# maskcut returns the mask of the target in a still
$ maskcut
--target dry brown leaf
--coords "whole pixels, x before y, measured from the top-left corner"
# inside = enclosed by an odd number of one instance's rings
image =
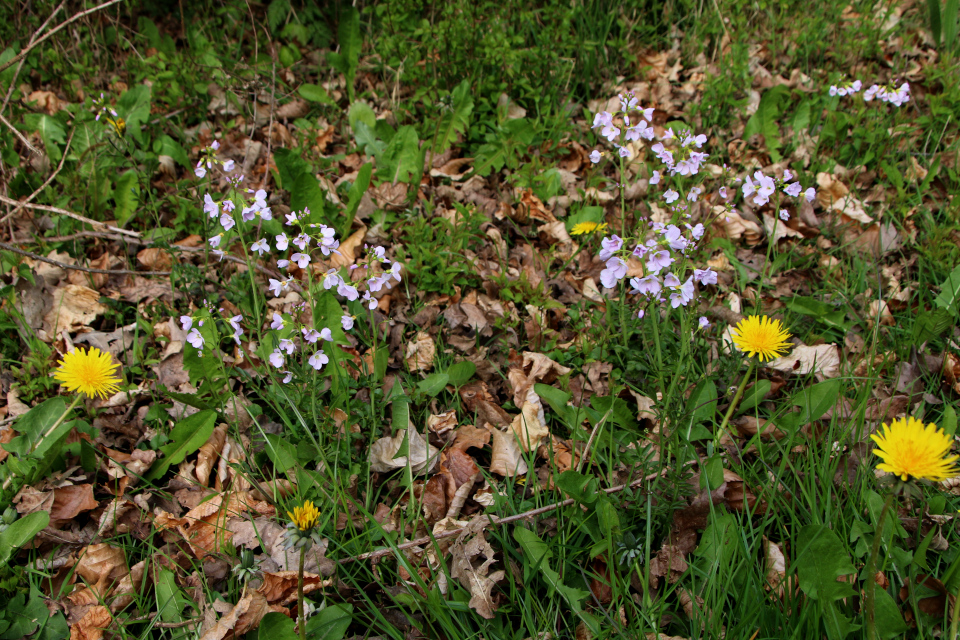
[[[505,572],[501,570],[490,572],[491,565],[496,561],[494,549],[484,537],[482,528],[485,523],[481,517],[472,522],[450,547],[451,561],[451,577],[460,581],[461,585],[472,594],[468,604],[484,619],[493,619],[497,606],[492,596],[492,590],[498,581],[505,577]],[[464,541],[471,536],[470,540]]]
[[[235,638],[241,636],[259,626],[261,620],[270,610],[267,600],[262,593],[245,588],[242,597],[233,608],[219,619],[216,624],[202,635],[201,640],[222,640],[227,637]]]
[[[205,444],[201,446],[199,451],[195,471],[196,476],[201,486],[209,486],[209,475],[215,465],[220,454],[223,449],[228,427],[227,423],[221,423],[214,430],[210,438]]]
[[[182,519],[183,523],[178,525],[177,529],[184,537],[196,557],[201,559],[208,555],[219,552],[229,544],[233,534],[227,526],[228,519],[241,516],[250,504],[244,497],[236,493],[222,493],[192,508]]]
[[[465,452],[469,448],[482,448],[489,444],[491,437],[490,432],[486,429],[477,428],[473,425],[464,425],[457,429],[455,438],[452,446]]]
[[[380,438],[370,446],[368,457],[371,471],[380,473],[387,472],[406,467],[409,463],[414,474],[430,472],[437,463],[439,450],[428,443],[411,424],[406,431],[399,431],[395,436]],[[408,456],[397,456],[398,452],[406,439]]]
[[[357,258],[357,250],[362,244],[367,231],[366,226],[362,226],[342,242],[338,248],[339,254],[333,252],[329,257],[329,263],[335,268],[340,268],[350,266],[354,264]]]
[[[154,247],[150,247],[144,249],[137,253],[137,261],[149,270],[160,271],[165,271],[170,269],[174,262],[173,256],[165,250]]]
[[[506,432],[490,427],[489,430],[492,435],[492,452],[489,471],[505,477],[511,477],[526,474],[528,467],[522,455],[522,451],[512,430],[508,428]]]
[[[51,116],[57,113],[61,108],[61,103],[57,95],[53,92],[49,91],[38,90],[30,93],[25,100],[26,104],[35,103],[36,109],[44,111]]]
[[[109,627],[113,619],[109,609],[103,606],[94,606],[88,610],[82,618],[71,626],[70,631],[70,640],[101,640],[104,634],[104,630]]]
[[[370,189],[370,192],[376,201],[377,205],[381,208],[390,211],[397,211],[402,210],[405,205],[409,188],[407,184],[402,182],[396,183],[384,182]]]
[[[405,360],[408,368],[411,372],[422,371],[427,371],[432,368],[434,359],[436,352],[436,348],[433,340],[429,333],[421,331],[417,333],[413,342],[408,343],[405,352]]]
[[[53,306],[44,318],[44,327],[48,340],[53,340],[64,330],[73,333],[87,326],[100,315],[106,312],[107,308],[99,302],[100,294],[96,291],[84,286],[72,284],[65,284],[52,292]]]
[[[448,161],[440,167],[431,169],[429,173],[431,177],[442,177],[457,181],[463,180],[470,172],[470,168],[473,162],[473,158],[457,158]]]
[[[500,402],[491,394],[486,383],[482,381],[474,381],[460,388],[460,395],[468,412],[476,414],[477,424],[489,423],[496,426],[508,425],[512,420],[512,416],[503,409]]]
[[[528,401],[523,403],[520,415],[516,416],[510,425],[509,429],[515,436],[524,452],[528,452],[538,447],[542,439],[549,434],[549,430],[544,423],[543,409],[535,395],[537,402]]]
[[[284,571],[280,572],[263,572],[263,584],[257,589],[266,599],[269,604],[289,605],[297,600],[298,580],[299,571]],[[304,572],[304,580],[303,593],[307,594],[331,585],[333,581],[329,579],[323,580],[320,575]]]
[[[114,614],[123,609],[133,602],[136,596],[141,592],[141,588],[147,561],[140,561],[130,569],[129,573],[121,579],[114,589],[112,593],[113,600],[110,604],[110,609]]]
[[[93,484],[83,484],[62,487],[54,489],[54,501],[50,509],[50,515],[51,521],[62,521],[71,520],[82,512],[97,509],[98,503],[93,494]]]
[[[94,591],[102,598],[106,596],[108,587],[118,580],[122,580],[129,573],[125,555],[122,549],[105,544],[95,544],[87,547],[81,554],[75,568],[76,574]]]
[[[456,428],[457,426],[457,418],[455,410],[450,410],[441,414],[431,415],[427,418],[427,426],[432,432],[438,435],[442,435]]]
[[[515,354],[511,354],[511,367],[506,375],[513,388],[514,404],[521,407],[528,397],[528,393],[536,382],[550,384],[558,378],[573,371],[542,354],[527,351],[522,353],[522,366],[515,358]]]
[[[833,378],[839,375],[840,360],[838,347],[834,343],[821,345],[809,346],[804,345],[795,347],[791,353],[787,355],[768,362],[765,366],[784,372],[806,375],[812,372],[823,378]]]
[[[778,545],[763,537],[762,544],[763,542],[767,584],[767,587],[775,593],[778,597],[783,598],[785,591],[785,586],[784,581],[786,573],[786,562],[784,554]]]
[[[557,222],[556,218],[536,195],[530,189],[522,189],[517,194],[518,202],[516,206],[513,210],[513,219],[520,224],[525,224],[533,220],[543,222]]]

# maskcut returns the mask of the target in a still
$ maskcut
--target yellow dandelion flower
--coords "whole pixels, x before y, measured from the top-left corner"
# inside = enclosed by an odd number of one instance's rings
[[[304,502],[303,507],[295,507],[293,512],[288,511],[287,513],[294,525],[301,531],[308,531],[315,526],[319,518],[319,511],[310,500]]]
[[[119,365],[114,363],[109,353],[103,352],[96,348],[90,348],[85,352],[79,348],[65,355],[55,373],[55,379],[70,392],[80,392],[90,397],[96,397],[105,398],[118,392],[121,379],[115,375]]]
[[[598,232],[603,232],[607,227],[607,223],[585,222],[575,224],[569,233],[572,235],[583,235]]]
[[[791,346],[787,339],[791,336],[783,327],[780,321],[763,316],[751,316],[742,320],[732,331],[732,338],[735,345],[749,356],[757,355],[761,361],[773,359],[782,355]]]
[[[932,423],[925,426],[923,422],[912,417],[894,420],[889,426],[883,423],[881,433],[870,435],[875,443],[874,453],[883,460],[876,468],[897,475],[904,481],[912,478],[924,480],[941,481],[958,475],[955,463],[960,456],[949,455],[953,439]]]

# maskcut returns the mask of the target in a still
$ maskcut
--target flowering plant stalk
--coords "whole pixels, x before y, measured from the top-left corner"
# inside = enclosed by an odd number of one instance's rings
[[[305,640],[306,636],[304,608],[304,596],[303,592],[305,557],[313,542],[317,541],[318,533],[314,530],[319,519],[319,511],[310,500],[304,502],[302,506],[295,507],[293,512],[287,511],[289,519],[285,548],[296,548],[300,550],[298,570],[298,596],[297,600],[299,633],[301,640]]]
[[[960,456],[950,454],[953,439],[932,423],[927,425],[912,416],[892,421],[890,425],[883,424],[880,433],[870,435],[875,444],[874,453],[884,461],[877,465],[877,469],[892,474],[888,493],[879,516],[869,559],[866,568],[864,602],[867,636],[868,640],[878,640],[875,617],[876,593],[875,573],[883,534],[883,527],[896,495],[911,495],[919,492],[918,481],[940,482],[958,475],[956,464]],[[956,616],[951,626],[955,638],[956,626]]]

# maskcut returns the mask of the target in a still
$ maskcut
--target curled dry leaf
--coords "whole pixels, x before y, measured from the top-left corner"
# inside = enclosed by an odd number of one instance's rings
[[[543,409],[534,393],[535,402],[527,401],[523,403],[520,415],[516,416],[510,425],[508,434],[512,432],[524,453],[538,447],[542,439],[549,434],[549,429],[545,427]]]
[[[405,360],[408,368],[411,372],[422,371],[427,371],[432,368],[436,350],[435,344],[429,333],[421,331],[416,334],[414,341],[408,344],[405,351]]]
[[[71,626],[70,631],[70,640],[102,640],[104,632],[110,625],[113,619],[109,609],[103,606],[98,605],[91,608],[84,614],[82,618]]]
[[[763,542],[767,587],[780,598],[784,598],[785,592],[786,561],[782,550],[774,543],[765,537],[763,537]]]
[[[571,373],[571,369],[559,364],[543,354],[526,351],[522,355],[522,365],[511,356],[511,367],[508,372],[507,377],[513,388],[515,406],[522,406],[534,384],[538,382],[550,384],[559,377]]]
[[[398,432],[395,436],[378,439],[370,446],[368,459],[370,463],[370,469],[375,472],[383,473],[406,467],[409,463],[414,474],[419,474],[431,471],[437,462],[439,450],[424,439],[411,424],[407,430]],[[405,440],[407,440],[408,456],[396,456]]]
[[[213,469],[221,452],[223,449],[228,427],[227,423],[221,423],[216,427],[208,441],[200,447],[195,472],[197,478],[201,486],[209,486],[209,474]]]
[[[102,597],[106,596],[107,588],[115,582],[125,577],[129,573],[125,555],[122,549],[106,544],[97,544],[89,546],[82,552],[75,568],[77,575],[97,593]]]
[[[339,268],[353,265],[357,258],[357,250],[362,244],[367,231],[366,226],[361,226],[343,241],[338,248],[339,254],[333,253],[329,256],[329,262],[333,268]]]
[[[814,372],[822,378],[833,378],[839,376],[840,360],[838,347],[834,344],[826,344],[811,346],[802,345],[795,347],[791,353],[787,355],[768,362],[766,366],[780,371],[805,375]]]
[[[505,432],[487,425],[492,437],[492,454],[489,467],[489,471],[505,477],[511,477],[525,474],[529,468],[523,457],[521,448],[513,431],[508,428]]]
[[[174,262],[173,256],[165,250],[154,247],[148,247],[137,253],[137,261],[148,270],[159,271],[165,271],[170,269]]]
[[[427,426],[432,432],[438,435],[442,435],[456,428],[457,426],[456,410],[450,410],[441,414],[431,415],[427,418]]]
[[[298,579],[299,571],[283,571],[279,572],[263,572],[263,584],[257,589],[266,599],[269,604],[289,605],[297,600]],[[319,575],[305,572],[303,592],[307,594],[331,585],[333,581],[329,579],[323,580]]]
[[[92,289],[81,285],[67,284],[54,290],[52,294],[53,304],[51,309],[44,318],[44,327],[48,340],[52,340],[64,330],[72,333],[87,326],[100,315],[106,312],[106,307],[99,302],[100,294]]]
[[[228,637],[237,638],[258,627],[263,618],[270,610],[267,600],[262,593],[245,588],[243,595],[234,607],[220,618],[215,625],[203,634],[200,640],[222,640]]]
[[[451,558],[451,577],[460,581],[461,585],[472,594],[468,604],[484,619],[493,619],[497,606],[492,596],[492,590],[496,582],[504,578],[505,572],[501,570],[490,572],[491,565],[495,562],[495,551],[485,538],[482,529],[485,523],[483,519],[477,517],[450,548]]]

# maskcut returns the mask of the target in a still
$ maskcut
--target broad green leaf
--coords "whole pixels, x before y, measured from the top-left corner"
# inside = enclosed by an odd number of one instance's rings
[[[266,454],[273,464],[275,469],[279,473],[285,473],[291,468],[299,464],[297,457],[297,451],[295,446],[282,436],[274,434],[265,434],[266,443],[264,449]]]
[[[182,462],[188,454],[195,452],[207,441],[214,430],[217,415],[214,411],[205,410],[189,416],[177,423],[170,434],[170,442],[159,449],[165,455],[155,462],[144,477],[148,481],[156,479],[164,475],[170,466]]]
[[[779,151],[781,144],[780,138],[779,123],[781,104],[789,95],[789,89],[784,85],[778,85],[766,91],[762,96],[757,110],[746,123],[743,137],[745,139],[754,134],[759,134],[763,135],[768,151],[774,162],[778,162],[781,157]]]
[[[349,189],[347,206],[345,210],[345,224],[348,230],[357,211],[363,196],[369,187],[372,170],[372,163],[365,163],[358,171],[356,179]]]
[[[62,151],[59,146],[66,143],[66,132],[61,123],[57,118],[44,114],[27,114],[24,118],[25,130],[38,132],[46,152],[52,162],[58,163],[62,156]]]
[[[929,16],[930,30],[937,48],[940,48],[942,31],[941,26],[941,15],[940,6],[941,0],[927,0]]]
[[[718,566],[721,573],[730,566],[738,551],[737,539],[739,534],[739,530],[736,518],[732,514],[717,512],[710,517],[710,523],[704,531],[698,546],[694,552],[695,556],[702,559],[700,566]],[[712,485],[714,489],[720,485]]]
[[[535,532],[523,527],[516,527],[514,530],[514,538],[520,545],[526,559],[523,567],[538,568],[549,561],[553,556],[550,546],[539,537]]]
[[[352,615],[353,609],[352,605],[344,603],[330,605],[309,619],[306,624],[307,637],[313,640],[341,640],[346,633],[353,619]]]
[[[941,422],[941,427],[947,435],[952,436],[955,434],[957,426],[957,416],[956,411],[951,404],[946,404],[944,410]]]
[[[754,385],[745,391],[738,408],[738,412],[744,412],[754,408],[761,402],[770,391],[772,385],[770,380],[762,379],[757,381]]]
[[[5,616],[10,623],[9,627],[0,635],[0,640],[19,640],[35,633],[38,627],[46,622],[50,615],[41,593],[34,587],[30,588],[30,597],[23,606],[6,606]]]
[[[813,385],[796,393],[791,399],[792,404],[801,407],[801,412],[798,424],[803,425],[818,419],[835,405],[840,391],[840,381],[837,377]]]
[[[885,639],[900,636],[908,630],[907,626],[896,602],[889,592],[877,586],[875,593],[874,611],[876,628],[880,637]]]
[[[940,286],[941,291],[934,300],[934,304],[939,308],[947,310],[955,316],[958,314],[958,299],[960,299],[960,265],[958,265],[949,275],[945,281]]]
[[[339,17],[338,36],[339,51],[327,53],[327,61],[345,76],[349,99],[352,103],[354,96],[354,81],[362,45],[362,39],[360,33],[360,22],[359,13],[355,7],[348,5],[341,10]]]
[[[7,451],[21,457],[29,455],[34,445],[45,432],[62,416],[66,409],[66,403],[62,397],[54,397],[32,408],[14,424],[14,428],[20,435],[14,438],[8,443],[0,445]],[[54,438],[54,434],[47,438],[48,441]]]
[[[50,518],[49,511],[39,511],[27,515],[14,522],[0,533],[0,566],[6,566],[8,562],[16,551],[25,544],[30,541],[43,529],[49,524]]]
[[[597,489],[598,483],[595,477],[586,475],[573,470],[569,470],[560,474],[555,480],[556,486],[563,492],[580,503],[589,505],[595,502],[598,497]]]
[[[690,396],[688,403],[688,410],[692,414],[691,419],[694,424],[698,424],[703,422],[712,420],[716,414],[718,394],[716,386],[712,379],[707,378],[698,384]]]
[[[439,372],[429,375],[418,383],[418,389],[427,395],[433,397],[440,393],[448,384],[450,379],[448,373]]]
[[[293,619],[281,613],[272,612],[267,614],[261,621],[257,631],[257,638],[264,640],[297,640],[299,637],[295,631],[296,622]]]
[[[391,412],[391,422],[394,432],[402,430],[406,431],[409,427],[410,423],[410,398],[404,392],[401,384],[398,379],[391,390],[390,399],[392,401]]]
[[[292,210],[297,211],[308,209],[314,214],[322,215],[326,209],[326,195],[315,176],[313,167],[293,150],[282,148],[275,150],[274,159],[279,172],[283,188],[290,192],[290,206]]]
[[[824,525],[807,525],[800,530],[797,541],[798,554],[794,564],[797,568],[800,587],[806,595],[818,602],[822,608],[828,637],[832,640],[841,640],[855,628],[850,621],[839,609],[837,601],[857,595],[850,584],[838,581],[839,577],[856,573],[842,542],[832,530]]]
[[[153,145],[154,151],[158,155],[165,155],[171,157],[176,162],[184,167],[190,167],[191,164],[185,150],[178,142],[168,135],[164,134],[155,140]]]
[[[151,100],[151,88],[145,84],[139,84],[132,87],[122,94],[117,102],[116,109],[120,117],[124,118],[127,133],[139,143],[143,144],[142,127],[150,119]]]
[[[918,313],[916,321],[913,328],[912,337],[913,344],[917,346],[941,336],[956,324],[956,320],[952,310],[941,308],[937,308],[932,310],[922,310]]]
[[[298,93],[307,101],[335,106],[336,104],[324,88],[318,85],[306,83],[301,85],[298,89]]]
[[[347,112],[348,122],[352,130],[355,129],[358,122],[362,122],[368,126],[373,131],[376,126],[376,116],[372,108],[366,102],[351,102]]]
[[[476,365],[468,360],[464,360],[451,365],[446,372],[449,377],[449,384],[456,386],[461,386],[470,380],[476,372]]]

